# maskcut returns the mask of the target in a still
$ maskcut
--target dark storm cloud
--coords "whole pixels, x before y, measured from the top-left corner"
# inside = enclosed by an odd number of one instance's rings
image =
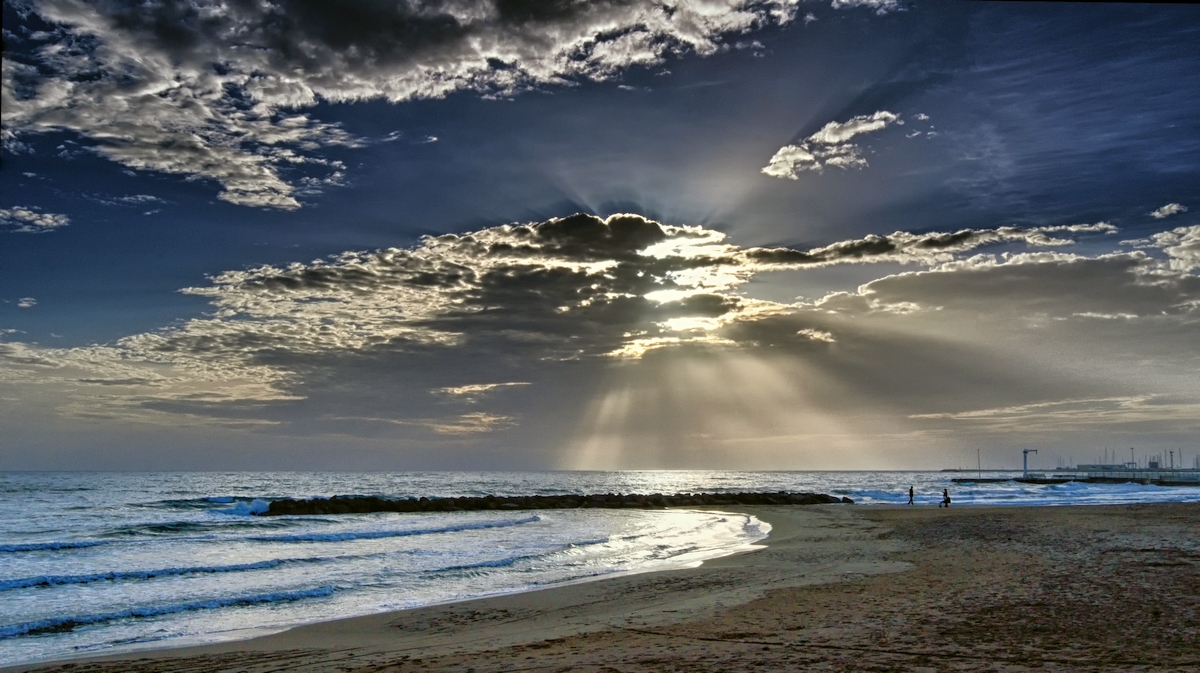
[[[620,0],[594,2],[462,0],[328,3],[305,0],[259,3],[236,0],[179,0],[125,1],[37,0],[18,6],[28,23],[41,27],[15,33],[3,60],[4,141],[11,151],[25,151],[21,137],[60,129],[88,138],[95,152],[130,167],[214,180],[222,186],[220,198],[240,205],[299,208],[298,196],[341,181],[342,165],[314,154],[330,146],[357,147],[370,142],[295,110],[317,104],[383,99],[394,102],[439,97],[464,89],[501,97],[535,87],[606,79],[631,66],[658,64],[673,53],[716,53],[725,37],[793,19],[795,0],[741,0],[733,2]]]

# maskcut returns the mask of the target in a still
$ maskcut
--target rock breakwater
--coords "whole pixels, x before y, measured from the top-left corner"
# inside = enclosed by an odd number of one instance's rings
[[[748,505],[783,505],[854,504],[852,499],[816,493],[780,492],[721,493],[548,495],[522,496],[471,496],[440,498],[414,498],[392,499],[369,496],[335,496],[328,498],[273,500],[266,511],[255,513],[261,516],[296,515],[316,515],[385,512],[430,512],[496,510],[600,508],[626,508],[659,509],[670,507]]]

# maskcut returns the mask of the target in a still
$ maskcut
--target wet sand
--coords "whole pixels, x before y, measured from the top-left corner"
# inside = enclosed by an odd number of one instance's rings
[[[737,507],[773,524],[766,549],[707,562],[699,568],[623,577],[441,606],[310,625],[257,639],[199,647],[147,652],[10,669],[80,673],[225,672],[301,671],[306,673],[452,671],[638,672],[653,671],[1200,671],[1200,503],[1093,507],[983,508],[814,506],[804,507]]]

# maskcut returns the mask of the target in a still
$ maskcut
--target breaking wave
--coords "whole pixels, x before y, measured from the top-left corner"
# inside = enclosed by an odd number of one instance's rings
[[[541,517],[537,515],[515,520],[473,523],[431,528],[422,528],[391,530],[351,531],[332,533],[314,533],[287,535],[254,536],[246,539],[262,542],[335,542],[364,539],[375,539],[459,532],[461,531],[511,527],[540,521]]]
[[[180,567],[132,571],[116,571],[101,573],[70,575],[47,575],[4,580],[0,580],[0,592],[35,587],[44,587],[112,581],[144,580],[175,576],[250,571],[276,568],[287,564],[314,563],[330,560],[336,557],[312,557],[307,558],[275,559],[251,563],[211,566]]]
[[[106,541],[67,541],[61,542],[56,541],[52,542],[0,545],[0,553],[8,553],[70,549],[93,547],[106,544]]]
[[[121,611],[95,614],[58,617],[0,627],[0,640],[21,636],[68,632],[82,626],[133,618],[146,618],[177,613],[268,603],[287,602],[328,596],[337,591],[336,587],[328,586],[307,590],[259,594],[195,601],[163,606],[144,607]]]

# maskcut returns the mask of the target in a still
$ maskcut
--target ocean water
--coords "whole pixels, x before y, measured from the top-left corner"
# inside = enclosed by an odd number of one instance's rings
[[[704,560],[748,549],[767,535],[770,527],[751,516],[688,510],[547,510],[283,517],[253,517],[273,498],[360,494],[392,497],[803,490],[849,496],[861,504],[903,503],[912,484],[922,504],[933,504],[948,486],[956,504],[1054,505],[1200,500],[1200,489],[1121,485],[950,484],[951,473],[907,472],[667,472],[377,473],[0,473],[0,665],[251,637],[306,623],[518,591],[614,575],[697,565]]]

